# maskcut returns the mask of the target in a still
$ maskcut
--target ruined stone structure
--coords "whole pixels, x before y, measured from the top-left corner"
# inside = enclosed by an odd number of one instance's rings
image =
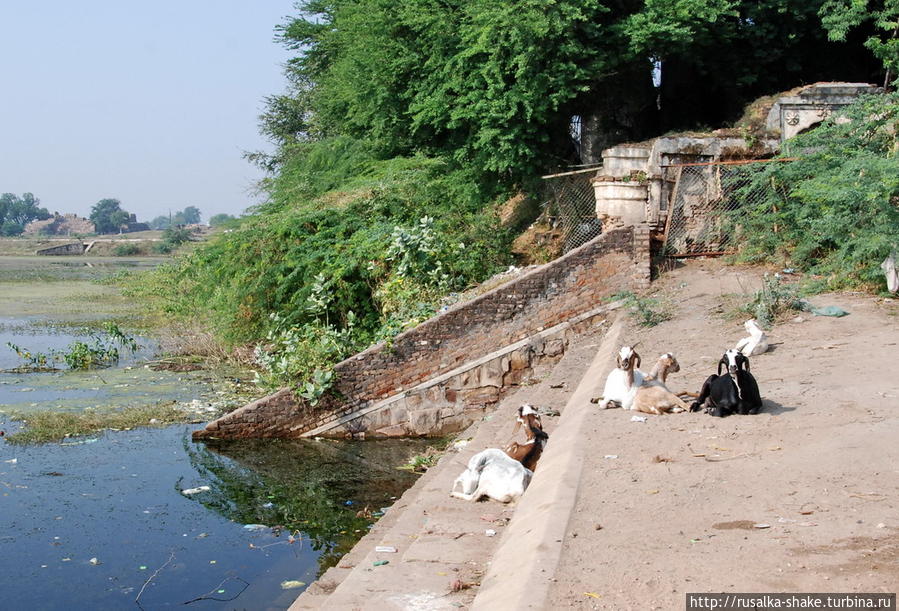
[[[67,236],[89,234],[95,233],[95,226],[93,222],[87,219],[74,214],[69,213],[62,215],[58,213],[54,213],[53,217],[45,220],[36,220],[29,223],[24,227],[23,235],[35,236],[38,235],[63,235]]]
[[[49,247],[37,250],[35,253],[36,255],[47,256],[81,255],[85,253],[86,245],[79,241],[56,246]]]
[[[719,130],[708,134],[662,137],[644,143],[620,145],[603,151],[603,165],[593,182],[596,199],[596,212],[605,227],[625,226],[645,222],[660,229],[667,218],[667,206],[674,180],[670,166],[674,164],[710,162],[771,157],[777,153],[783,141],[819,123],[853,101],[860,95],[881,91],[876,86],[860,83],[819,83],[790,92],[772,102],[763,130],[751,135],[736,135],[733,130]]]
[[[285,389],[231,412],[194,433],[194,438],[298,437],[366,432],[370,436],[435,435],[460,430],[483,415],[486,407],[497,402],[504,390],[528,380],[538,365],[560,358],[572,333],[603,318],[610,296],[623,290],[640,290],[648,287],[650,278],[649,229],[643,226],[610,231],[555,260],[469,301],[457,305],[416,327],[397,336],[390,345],[379,344],[336,365],[336,394],[313,408]]]
[[[863,83],[836,83],[817,83],[801,90],[795,95],[780,97],[772,107],[767,117],[766,127],[770,132],[779,134],[782,142],[821,122],[832,114],[838,114],[841,108],[853,102],[859,95],[877,93],[882,90],[874,85]]]

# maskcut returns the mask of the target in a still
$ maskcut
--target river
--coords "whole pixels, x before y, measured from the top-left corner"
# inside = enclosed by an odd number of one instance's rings
[[[112,273],[154,266],[159,260],[13,257],[0,257],[0,428],[6,435],[0,443],[0,584],[0,608],[71,609],[120,609],[137,605],[147,610],[189,604],[214,609],[251,608],[284,609],[326,568],[333,565],[415,479],[415,475],[397,468],[426,447],[423,441],[356,442],[269,440],[196,444],[189,435],[203,423],[98,433],[51,443],[25,445],[6,442],[22,425],[11,418],[43,410],[76,411],[134,406],[168,400],[214,410],[240,386],[246,391],[250,376],[232,371],[166,372],[145,367],[157,349],[152,335],[137,335],[142,348],[112,368],[89,371],[21,372],[19,357],[5,346],[8,341],[34,351],[58,350],[96,330],[97,323],[111,319],[125,329],[136,320],[137,308],[113,286],[97,281]]]

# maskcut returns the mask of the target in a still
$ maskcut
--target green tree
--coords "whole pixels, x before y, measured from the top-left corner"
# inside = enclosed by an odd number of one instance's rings
[[[193,206],[188,206],[181,212],[181,216],[183,220],[182,224],[197,224],[201,222],[201,213],[199,209]]]
[[[3,193],[0,197],[0,234],[7,236],[18,235],[23,231],[26,224],[33,220],[45,220],[51,216],[47,210],[39,207],[40,201],[31,193],[25,193],[20,197],[11,193]]]
[[[899,74],[899,0],[827,0],[821,7],[820,12],[821,18],[831,40],[843,42],[847,40],[851,31],[857,29],[864,24],[873,25],[874,31],[869,33],[865,39],[864,44],[885,67],[884,88]]]
[[[829,79],[869,80],[877,69],[860,44],[841,45],[828,40],[817,14],[825,0],[559,0],[549,3],[538,0],[313,0],[300,5],[302,14],[277,28],[281,41],[298,55],[287,64],[288,95],[269,98],[261,129],[282,147],[262,165],[279,170],[299,142],[345,135],[369,141],[378,157],[419,153],[450,156],[508,182],[573,160],[575,149],[568,135],[571,117],[582,117],[594,150],[619,142],[648,137],[672,129],[735,120],[750,99],[804,82]],[[653,66],[661,69],[661,87],[653,88]]]
[[[223,225],[228,222],[237,219],[232,215],[224,213],[220,213],[210,217],[209,222],[210,227],[217,227]]]
[[[163,230],[167,228],[171,225],[171,220],[169,216],[160,215],[156,217],[149,222],[151,229],[158,230]]]
[[[117,199],[106,198],[101,200],[94,205],[91,210],[90,219],[95,225],[97,233],[115,233],[121,230],[122,226],[127,223],[130,217],[129,213],[121,209],[121,202]]]

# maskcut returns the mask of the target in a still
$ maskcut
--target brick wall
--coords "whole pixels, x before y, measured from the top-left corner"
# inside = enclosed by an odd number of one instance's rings
[[[456,368],[464,364],[592,310],[608,297],[623,290],[641,290],[648,287],[650,278],[649,229],[644,225],[613,230],[564,255],[474,299],[457,305],[416,327],[397,336],[389,347],[379,344],[340,363],[335,367],[336,389],[343,399],[340,403],[311,409],[301,403],[286,401],[283,391],[232,412],[194,433],[194,437],[284,437],[296,436]]]

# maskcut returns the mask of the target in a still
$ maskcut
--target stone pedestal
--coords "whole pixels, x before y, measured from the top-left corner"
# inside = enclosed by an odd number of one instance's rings
[[[648,192],[647,183],[635,181],[611,181],[606,178],[601,177],[593,182],[596,201],[596,214],[605,224],[609,223],[620,226],[630,226],[642,223],[646,220],[646,207]]]

